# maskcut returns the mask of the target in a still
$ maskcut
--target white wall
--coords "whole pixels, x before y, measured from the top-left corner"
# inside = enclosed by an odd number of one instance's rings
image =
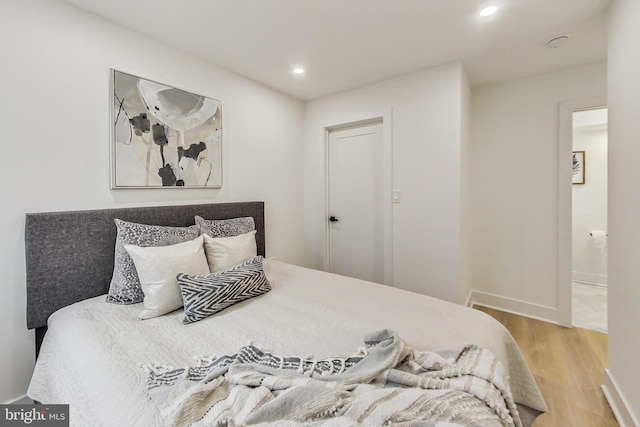
[[[558,106],[560,101],[606,94],[606,64],[601,63],[564,71],[472,89],[471,126],[471,161],[472,269],[474,296],[476,300],[488,305],[554,321],[557,316],[557,300],[558,142]]]
[[[589,234],[593,230],[607,230],[607,155],[608,151],[606,126],[601,126],[595,129],[588,127],[582,127],[574,128],[573,139],[573,150],[578,151],[585,151],[585,185],[572,185],[573,200],[572,219],[572,279],[579,282],[600,285],[607,285],[607,255],[606,242],[604,248],[596,248],[596,242]]]
[[[620,396],[626,400],[629,418],[635,418],[635,425],[640,427],[640,372],[638,368],[640,317],[640,223],[638,219],[640,210],[640,171],[636,164],[640,154],[640,79],[640,56],[637,51],[640,38],[640,3],[636,0],[614,0],[610,9],[609,24],[608,75],[609,133],[609,294],[609,377],[616,386]]]
[[[456,63],[401,77],[309,102],[306,107],[305,125],[304,198],[306,243],[312,265],[317,268],[324,267],[325,231],[325,157],[323,133],[324,127],[376,116],[392,109],[393,177],[393,188],[401,191],[401,203],[393,205],[393,282],[395,286],[460,303],[464,301],[462,278],[461,231],[461,154],[464,136],[463,106],[468,88],[462,67]]]
[[[302,128],[304,105],[300,102],[183,53],[169,48],[56,1],[42,0],[0,0],[0,39],[2,43],[2,66],[0,72],[3,90],[2,125],[3,162],[0,168],[0,269],[2,276],[0,283],[0,335],[5,348],[0,354],[0,402],[10,401],[25,394],[33,364],[33,333],[26,331],[24,251],[24,212],[100,208],[119,206],[199,203],[228,200],[264,200],[266,204],[267,254],[295,263],[304,263],[302,208]],[[111,67],[223,100],[224,188],[217,190],[109,190],[109,106],[108,71]]]

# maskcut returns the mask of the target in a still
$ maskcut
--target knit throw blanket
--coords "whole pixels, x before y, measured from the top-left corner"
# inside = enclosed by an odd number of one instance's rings
[[[432,427],[457,426],[522,426],[510,390],[504,366],[487,350],[471,345],[456,351],[434,352],[413,350],[406,345],[394,331],[382,330],[365,336],[365,345],[354,357],[317,360],[307,357],[281,357],[249,345],[234,354],[217,358],[199,358],[197,366],[174,369],[160,366],[145,365],[148,374],[147,387],[150,398],[157,406],[167,426],[229,426],[252,425],[305,426],[373,426],[396,425]]]

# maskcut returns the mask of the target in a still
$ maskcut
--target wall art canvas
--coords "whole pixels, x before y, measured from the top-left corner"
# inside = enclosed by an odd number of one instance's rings
[[[573,151],[572,172],[572,184],[585,184],[585,151]]]
[[[216,100],[112,69],[112,184],[112,188],[218,188],[222,186],[222,102]]]

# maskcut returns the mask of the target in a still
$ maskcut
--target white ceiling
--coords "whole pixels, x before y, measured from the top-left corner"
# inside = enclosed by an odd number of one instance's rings
[[[454,61],[462,60],[473,87],[601,61],[606,58],[606,10],[611,0],[233,0],[63,0],[69,3],[185,51],[302,100],[308,100]],[[564,46],[552,50],[545,45],[549,39],[564,34],[571,36]],[[496,15],[482,19],[477,12],[489,2],[500,7]],[[292,75],[291,67],[303,65],[308,72],[302,77]]]

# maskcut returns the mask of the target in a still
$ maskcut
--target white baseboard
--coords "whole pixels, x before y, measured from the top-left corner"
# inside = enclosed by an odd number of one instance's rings
[[[636,417],[631,412],[629,405],[617,386],[616,382],[608,369],[605,369],[605,382],[602,386],[603,392],[616,419],[621,427],[640,427],[640,423]]]
[[[4,403],[5,404],[33,404],[33,400],[27,397],[27,395],[25,394],[15,399]]]
[[[589,273],[576,271],[572,271],[572,281],[592,285],[603,286],[607,286],[608,282],[608,276],[599,274]]]
[[[558,324],[557,319],[557,311],[555,308],[527,302],[480,291],[472,290],[467,301],[466,305],[470,307],[474,305],[478,305],[506,312],[531,318],[555,324]]]

